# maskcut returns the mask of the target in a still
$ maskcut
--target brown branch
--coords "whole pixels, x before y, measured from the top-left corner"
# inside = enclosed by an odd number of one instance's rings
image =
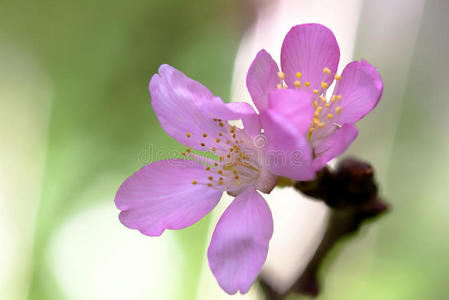
[[[325,233],[314,255],[302,273],[294,282],[286,292],[277,292],[262,275],[258,278],[267,300],[284,300],[289,294],[296,293],[316,297],[320,291],[319,273],[323,262],[332,248],[344,237],[358,232],[363,222],[380,215],[388,209],[388,205],[378,196],[378,187],[374,179],[374,173],[370,164],[353,158],[349,158],[342,161],[334,171],[326,167],[322,170],[313,181],[303,182],[297,182],[293,185],[297,190],[309,196],[325,202],[332,209],[328,220]]]

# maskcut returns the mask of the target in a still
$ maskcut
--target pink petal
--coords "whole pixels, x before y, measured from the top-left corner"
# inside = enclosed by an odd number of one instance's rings
[[[286,77],[286,81],[289,86],[293,86],[295,80],[299,80],[295,77],[297,72],[302,73],[301,82],[309,81],[311,84],[311,89],[315,89],[322,90],[321,85],[322,80],[330,85],[333,80],[335,72],[337,71],[340,54],[339,48],[335,37],[331,31],[325,26],[318,24],[304,24],[295,26],[288,32],[284,40],[281,51],[281,67]],[[332,71],[330,75],[323,73],[325,66]]]
[[[283,116],[275,111],[268,110],[261,113],[261,122],[264,129],[264,133],[266,140],[266,144],[264,148],[265,162],[269,170],[274,174],[298,180],[311,180],[316,176],[311,164],[312,158],[312,152],[309,144],[306,139],[304,132],[301,132]],[[309,118],[309,125],[312,118],[312,113],[306,114],[305,119]]]
[[[194,224],[213,209],[220,199],[222,191],[206,186],[207,178],[210,174],[201,163],[189,160],[175,159],[155,162],[145,166],[126,180],[121,186],[116,194],[115,201],[116,207],[122,211],[119,216],[121,222],[130,229],[137,229],[145,235],[158,236],[166,229],[180,229]],[[192,184],[193,180],[197,180],[198,184]]]
[[[210,136],[218,136],[218,133],[222,130],[213,119],[218,118],[220,114],[226,117],[224,120],[237,119],[243,118],[245,121],[256,118],[254,110],[252,108],[252,117],[247,107],[243,111],[236,111],[224,104],[220,98],[215,96],[205,87],[199,83],[189,78],[179,71],[172,67],[167,65],[162,65],[159,70],[159,74],[155,74],[150,81],[150,90],[153,108],[159,120],[161,125],[166,132],[182,144],[198,150],[206,150],[201,145],[204,141],[203,134],[205,133]]]
[[[341,105],[342,109],[338,121],[343,124],[353,124],[362,118],[375,108],[381,97],[383,90],[383,83],[380,75],[375,68],[366,61],[363,60],[359,62],[355,61],[348,64],[342,72],[341,79],[336,86],[334,93],[336,95],[341,95]]]
[[[278,84],[281,82],[278,76],[279,69],[276,63],[272,58],[265,50],[261,50],[257,54],[248,71],[246,81],[247,87],[253,101],[255,105],[259,111],[266,109],[268,98],[268,93],[272,90],[276,89]]]
[[[314,150],[316,157],[313,162],[313,168],[317,171],[323,168],[329,161],[343,153],[355,139],[358,134],[358,129],[353,125],[345,125],[336,130],[325,138],[317,141],[314,146]]]
[[[256,278],[266,259],[269,244],[273,231],[273,222],[271,212],[266,202],[260,194],[253,188],[249,188],[234,199],[220,218],[214,231],[208,251],[208,258],[210,267],[221,288],[229,294],[233,294],[237,292],[246,293]]]
[[[313,111],[311,103],[312,95],[311,93],[305,90],[282,89],[272,91],[269,95],[269,104],[268,106],[270,111],[274,111],[282,115],[291,123],[295,126],[297,130],[305,134],[305,133],[309,128],[311,124],[311,120],[313,115]]]
[[[219,101],[215,100],[213,103],[209,103],[203,107],[204,109],[204,114],[212,116],[214,118],[219,118],[225,120],[242,120],[243,125],[246,132],[251,136],[259,134],[261,129],[259,119],[254,109],[250,104],[243,102],[239,102],[223,103],[220,99]]]

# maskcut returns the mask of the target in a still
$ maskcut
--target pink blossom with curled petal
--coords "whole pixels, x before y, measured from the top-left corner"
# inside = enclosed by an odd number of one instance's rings
[[[202,85],[170,66],[163,64],[152,78],[149,86],[153,108],[163,129],[181,144],[189,147],[183,154],[185,159],[162,160],[147,165],[123,182],[116,195],[115,203],[120,212],[119,219],[125,226],[150,236],[159,236],[167,229],[182,229],[195,223],[210,212],[216,206],[224,191],[236,197],[218,221],[208,251],[209,265],[221,288],[230,294],[247,292],[264,264],[273,230],[273,222],[271,212],[266,202],[259,192],[270,193],[276,184],[278,176],[285,176],[299,180],[310,180],[316,176],[311,164],[312,153],[305,136],[312,118],[313,109],[308,105],[296,107],[296,111],[305,117],[295,119],[295,127],[284,124],[277,114],[267,113],[259,117],[248,103],[225,103]],[[286,101],[294,101],[299,97],[304,97],[303,91],[281,90],[268,95],[275,100],[281,98]],[[194,154],[191,149],[214,153],[214,158]],[[229,124],[229,120],[242,120],[244,129]]]
[[[306,134],[308,142],[313,150],[314,158],[312,163],[314,170],[320,170],[332,159],[343,153],[355,139],[358,135],[358,131],[354,124],[376,107],[382,95],[383,89],[383,82],[377,70],[365,60],[351,62],[344,69],[341,76],[336,75],[340,56],[340,52],[335,36],[327,27],[319,24],[305,24],[295,26],[288,32],[284,40],[281,51],[281,73],[275,62],[264,49],[259,52],[250,67],[247,76],[247,86],[251,96],[262,117],[267,114],[278,115],[279,123],[288,123],[299,131],[303,131],[303,123],[296,124],[302,116],[294,112],[297,106],[301,108],[307,103],[314,108],[312,121]],[[291,97],[285,101],[280,97],[269,97],[278,89],[284,90],[285,88],[304,92],[295,101],[291,102]],[[327,100],[326,92],[333,82],[335,77],[336,83],[333,94]]]

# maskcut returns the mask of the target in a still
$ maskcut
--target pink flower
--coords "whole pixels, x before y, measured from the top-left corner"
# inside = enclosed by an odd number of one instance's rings
[[[273,222],[271,212],[263,197],[257,192],[269,193],[276,184],[278,175],[300,180],[314,179],[315,173],[311,167],[312,152],[307,143],[306,134],[312,120],[313,108],[307,103],[295,105],[295,111],[305,117],[296,119],[295,127],[290,126],[279,127],[279,115],[269,112],[265,113],[261,121],[251,106],[245,103],[224,103],[201,84],[188,78],[182,72],[163,64],[149,82],[153,108],[164,130],[180,143],[190,148],[182,153],[187,159],[162,160],[147,165],[126,180],[116,194],[115,203],[120,212],[119,219],[125,226],[150,236],[160,236],[165,229],[182,229],[195,223],[211,211],[219,201],[223,192],[236,196],[217,223],[208,251],[208,256],[210,267],[220,286],[228,293],[247,292],[264,264],[273,230]],[[278,90],[267,96],[274,101],[279,99],[292,101],[304,96],[304,91]],[[191,149],[213,153],[215,158],[201,156],[194,153]],[[228,120],[242,120],[244,129],[229,125]],[[263,135],[260,123],[264,125]]]
[[[383,85],[380,75],[374,67],[364,60],[351,62],[344,69],[340,77],[336,74],[340,55],[338,44],[332,32],[327,28],[319,24],[304,24],[293,27],[287,34],[284,40],[281,51],[281,62],[282,72],[268,53],[264,49],[258,53],[247,74],[247,86],[252,98],[262,117],[266,114],[276,115],[280,120],[280,126],[294,126],[299,131],[303,131],[303,116],[296,113],[296,107],[302,107],[304,102],[308,103],[314,109],[312,121],[308,126],[307,140],[312,148],[314,158],[312,164],[314,169],[318,170],[325,166],[327,162],[344,152],[357,136],[358,131],[354,124],[375,108],[382,95]],[[304,92],[296,98],[280,99],[273,101],[271,95],[273,90],[286,88]],[[335,78],[337,82],[332,96],[326,99],[326,92]]]

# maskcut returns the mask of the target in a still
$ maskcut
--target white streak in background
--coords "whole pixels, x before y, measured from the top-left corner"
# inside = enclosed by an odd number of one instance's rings
[[[340,47],[341,55],[339,71],[351,60],[353,52],[361,4],[361,0],[350,0],[342,1],[322,0],[316,1],[280,0],[260,7],[256,23],[247,33],[241,43],[237,56],[234,69],[231,99],[237,101],[246,101],[252,103],[246,88],[246,73],[257,52],[263,48],[267,50],[278,63],[283,39],[285,35],[291,27],[298,24],[314,22],[328,26],[335,34]],[[263,274],[279,289],[285,289],[299,272],[304,268],[321,238],[327,210],[321,203],[308,200],[290,188],[281,189],[277,188],[269,195],[264,195],[272,210],[274,221],[274,230],[267,261],[263,269]],[[203,267],[198,299],[224,299],[228,297],[218,286],[208,266],[206,258]],[[229,196],[224,196],[219,206],[214,212],[210,230],[209,240],[218,219],[225,207],[231,200]],[[247,295],[241,297],[247,299],[257,299],[254,286]]]
[[[50,244],[47,259],[51,269],[60,287],[68,299],[79,300],[125,300],[158,299],[177,300],[180,296],[176,287],[182,286],[180,269],[184,268],[183,264],[185,257],[172,231],[165,232],[162,236],[155,238],[146,237],[137,231],[132,231],[122,225],[118,220],[118,212],[111,202],[113,195],[108,195],[103,203],[93,206],[70,218],[59,228]]]
[[[53,89],[47,73],[33,56],[18,45],[13,44],[10,40],[0,34],[0,144],[0,238],[1,242],[0,253],[0,299],[9,299],[20,300],[26,298],[29,285],[32,248],[36,211],[41,192],[50,110],[50,106]]]
[[[363,6],[358,34],[358,41],[357,52],[375,66],[379,71],[383,79],[385,88],[381,102],[375,110],[358,124],[360,134],[350,151],[354,153],[363,153],[363,157],[374,164],[376,169],[377,177],[383,187],[388,183],[389,164],[391,157],[395,136],[404,102],[404,94],[407,81],[423,12],[425,0],[399,0],[395,1],[381,0],[379,1],[366,1]]]

